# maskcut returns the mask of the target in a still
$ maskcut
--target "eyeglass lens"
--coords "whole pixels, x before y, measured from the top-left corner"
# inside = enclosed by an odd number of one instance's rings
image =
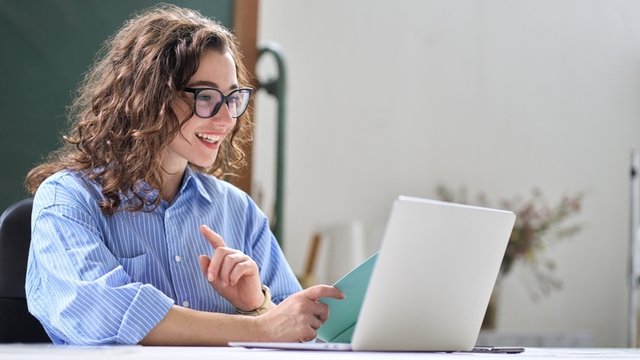
[[[247,89],[237,89],[225,96],[219,91],[215,89],[202,89],[196,94],[195,103],[195,113],[200,117],[206,118],[214,116],[220,109],[223,103],[226,101],[230,115],[234,118],[240,117],[245,111],[248,105],[251,91]]]

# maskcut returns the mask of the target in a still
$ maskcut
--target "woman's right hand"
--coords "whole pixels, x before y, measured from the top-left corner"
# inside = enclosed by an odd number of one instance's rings
[[[316,336],[317,329],[326,321],[329,315],[327,305],[319,302],[320,298],[326,297],[338,299],[345,298],[341,291],[334,287],[325,285],[317,285],[301,291],[290,296],[281,303],[264,314],[256,318],[258,325],[261,340],[266,341],[299,342],[304,342],[313,340]]]

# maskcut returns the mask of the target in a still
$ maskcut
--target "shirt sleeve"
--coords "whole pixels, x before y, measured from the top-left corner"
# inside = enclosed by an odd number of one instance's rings
[[[93,345],[106,344],[136,344],[163,319],[173,304],[173,300],[151,285],[133,282],[115,257],[104,244],[98,223],[99,211],[96,205],[90,205],[88,198],[83,198],[82,189],[66,187],[44,182],[36,194],[32,216],[32,238],[25,286],[29,310],[42,324],[54,343]]]
[[[268,219],[252,200],[248,197],[248,205],[250,209],[247,213],[249,219],[246,223],[251,224],[251,233],[248,237],[252,242],[249,255],[256,261],[259,267],[262,282],[270,288],[272,295],[272,300],[275,304],[279,304],[290,295],[301,290],[301,286],[286,259],[275,237],[269,227]]]

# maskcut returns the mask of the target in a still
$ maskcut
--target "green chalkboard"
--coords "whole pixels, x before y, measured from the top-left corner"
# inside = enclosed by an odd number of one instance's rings
[[[104,41],[110,36],[134,13],[159,3],[155,1],[54,0],[31,1],[17,0],[0,0],[0,198],[0,212],[14,202],[27,196],[23,184],[26,173],[49,153],[59,147],[63,131],[67,129],[66,108],[70,103],[71,94],[81,80]],[[220,21],[229,28],[233,28],[233,0],[186,0],[167,2],[198,10],[205,15]]]

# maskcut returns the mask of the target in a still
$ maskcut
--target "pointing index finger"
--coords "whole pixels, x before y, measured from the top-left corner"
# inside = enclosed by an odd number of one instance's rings
[[[204,224],[200,226],[199,230],[202,235],[207,239],[214,249],[218,248],[219,247],[224,247],[226,246],[222,237],[211,229],[206,225],[205,226]]]

